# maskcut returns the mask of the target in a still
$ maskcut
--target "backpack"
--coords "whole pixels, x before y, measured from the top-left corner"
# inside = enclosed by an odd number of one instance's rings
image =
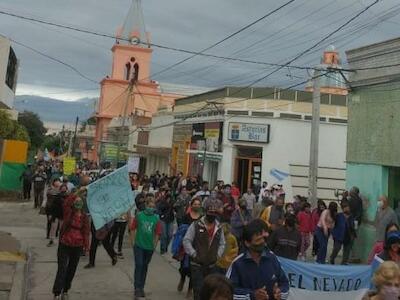
[[[179,261],[183,261],[185,253],[183,247],[183,239],[190,225],[186,224],[182,224],[178,227],[177,231],[174,236],[171,248],[171,253],[172,251],[173,258]]]

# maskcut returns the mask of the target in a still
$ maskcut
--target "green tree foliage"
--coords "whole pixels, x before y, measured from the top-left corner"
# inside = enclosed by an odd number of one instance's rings
[[[70,138],[73,133],[70,131],[63,131],[58,133],[54,133],[50,135],[46,135],[43,143],[42,146],[43,149],[48,149],[48,151],[53,152],[53,150],[56,155],[60,155],[64,153],[68,150]]]
[[[6,110],[0,110],[0,138],[7,139],[11,139],[25,141],[30,142],[30,138],[27,131],[24,126],[23,126],[16,121],[11,119],[10,115],[9,114]]]
[[[47,131],[42,122],[37,114],[29,111],[25,111],[21,113],[20,113],[18,117],[18,122],[25,127],[29,135],[31,142],[32,147],[36,149],[40,148],[42,145],[44,141],[45,137],[45,135]]]

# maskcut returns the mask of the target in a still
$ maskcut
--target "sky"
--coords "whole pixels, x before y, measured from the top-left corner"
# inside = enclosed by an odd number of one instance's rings
[[[207,52],[211,54],[272,63],[285,63],[297,54],[311,46],[344,23],[375,0],[296,0],[278,12]],[[193,51],[200,51],[264,15],[288,1],[284,0],[267,1],[263,0],[142,0],[144,18],[147,31],[151,33],[151,41],[156,44]],[[98,82],[111,72],[111,48],[114,43],[113,39],[95,36],[18,19],[0,14],[0,33],[17,41],[73,66],[87,77]],[[0,10],[62,24],[113,35],[123,23],[132,0],[67,0],[0,0]],[[99,97],[99,85],[81,77],[68,68],[19,45],[13,44],[16,54],[20,61],[17,94],[37,95],[65,100],[74,100],[84,97]],[[224,60],[200,56],[196,56],[184,63],[153,78],[166,86],[176,86],[187,92],[192,87],[216,88],[228,85],[235,86],[246,86],[273,71],[273,67]],[[339,50],[345,64],[345,50],[397,37],[400,24],[400,4],[398,0],[382,0],[348,26],[292,64],[303,66],[314,66],[320,63],[321,52],[332,44]],[[287,87],[307,79],[310,75],[307,71],[285,68],[256,84],[258,86],[272,86]],[[153,74],[191,55],[184,53],[154,48],[151,70]]]

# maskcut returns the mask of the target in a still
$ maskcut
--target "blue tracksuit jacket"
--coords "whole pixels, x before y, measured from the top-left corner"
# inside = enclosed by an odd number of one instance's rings
[[[234,286],[234,300],[255,300],[254,294],[255,290],[262,288],[266,288],[270,300],[276,299],[273,296],[273,286],[277,283],[281,291],[281,299],[283,300],[288,298],[289,285],[288,280],[276,256],[270,250],[265,250],[262,254],[259,265],[256,263],[247,251],[239,255],[233,262],[226,275],[231,281]]]

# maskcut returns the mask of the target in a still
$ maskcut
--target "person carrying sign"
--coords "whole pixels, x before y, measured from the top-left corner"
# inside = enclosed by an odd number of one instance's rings
[[[145,210],[138,212],[130,225],[130,236],[134,252],[134,262],[135,266],[134,273],[134,291],[135,299],[141,299],[145,298],[144,287],[146,279],[148,267],[155,249],[162,233],[162,225],[159,217],[155,212],[155,201],[154,197],[146,197],[146,206]]]
[[[259,219],[255,219],[248,224],[244,229],[243,238],[245,242],[246,251],[238,256],[233,262],[226,275],[232,283],[234,287],[234,299],[263,300],[282,300],[287,299],[289,290],[289,283],[286,275],[282,269],[280,263],[275,255],[267,249],[265,240],[268,236],[268,229],[265,223]]]

